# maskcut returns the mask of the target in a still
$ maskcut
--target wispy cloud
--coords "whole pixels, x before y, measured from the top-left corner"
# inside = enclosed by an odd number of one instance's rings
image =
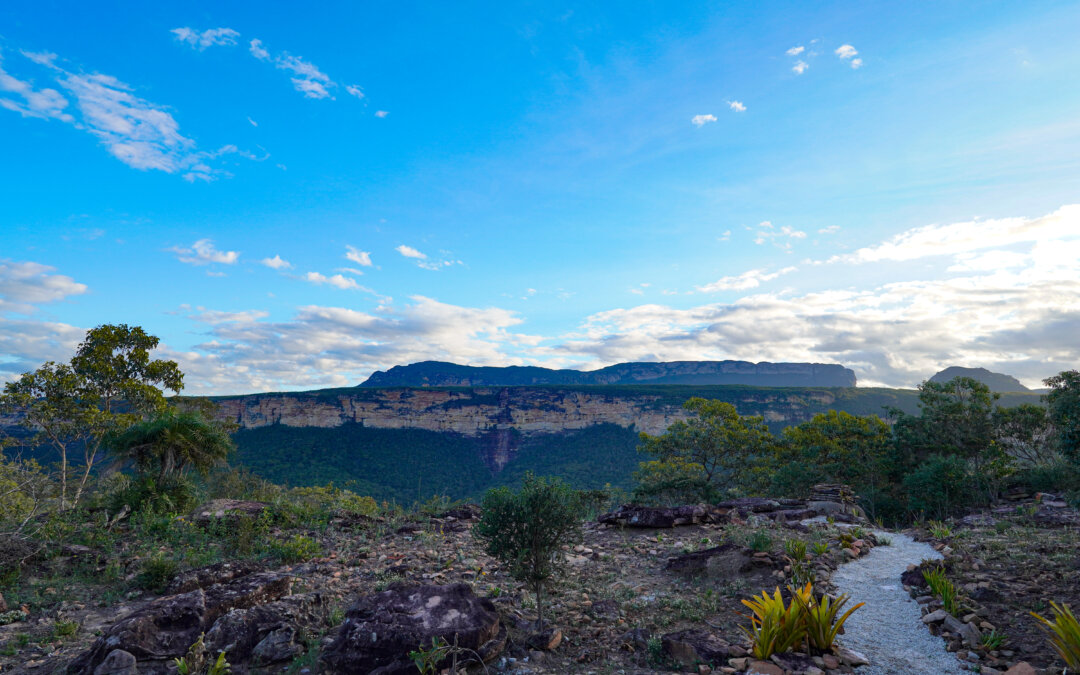
[[[378,118],[384,118],[388,116],[389,115],[389,111],[383,110],[379,110],[374,113],[374,115]]]
[[[271,56],[269,51],[264,48],[260,39],[252,39],[249,43],[249,53],[257,59],[262,60],[270,60]]]
[[[800,75],[807,71],[809,68],[809,64],[806,62],[800,59],[793,65],[792,70],[795,74]]]
[[[56,85],[75,101],[74,109],[68,112],[68,99],[55,88],[35,88],[31,81],[18,79],[0,67],[0,92],[15,96],[0,96],[0,106],[29,117],[59,120],[86,131],[96,137],[112,155],[129,166],[141,170],[159,170],[168,173],[178,173],[188,180],[211,180],[222,172],[213,168],[210,162],[226,154],[238,154],[250,158],[250,153],[243,153],[230,144],[216,151],[199,151],[194,141],[181,133],[177,122],[167,108],[136,96],[132,87],[112,76],[100,73],[75,72],[58,65],[58,56],[50,53],[23,52],[23,56],[42,67]]]
[[[799,45],[788,49],[785,53],[789,56],[797,56],[801,54],[805,51],[805,46]]]
[[[412,247],[407,245],[399,245],[395,250],[405,257],[416,259],[427,259],[427,255]]]
[[[699,128],[708,123],[717,122],[717,117],[712,114],[699,114],[691,117],[691,123]]]
[[[322,99],[334,99],[330,90],[339,86],[329,76],[312,63],[287,52],[281,52],[276,55],[272,55],[259,39],[252,39],[249,44],[249,52],[259,60],[273,63],[277,68],[287,71],[292,74],[291,81],[295,89],[304,94],[305,98]],[[350,84],[350,89],[359,87]]]
[[[221,251],[216,249],[211,239],[200,239],[189,247],[173,247],[168,250],[176,254],[178,260],[184,263],[200,266],[212,264],[235,264],[239,259],[240,253],[236,251]]]
[[[791,248],[791,240],[796,239],[805,239],[807,235],[804,231],[797,230],[789,226],[776,227],[769,221],[763,221],[754,228],[746,228],[754,231],[754,243],[760,245],[771,243],[778,247],[790,252]]]
[[[730,109],[736,112],[742,112],[746,111],[746,106],[740,101],[730,101],[729,104]]]
[[[86,285],[75,281],[68,276],[55,274],[56,269],[50,266],[28,261],[23,262],[0,259],[0,314],[9,313],[29,314],[35,311],[35,305],[60,301],[70,296],[85,294],[88,289]]]
[[[783,275],[796,271],[797,267],[787,267],[775,272],[769,272],[764,269],[754,269],[735,276],[726,276],[712,283],[696,287],[699,292],[713,292],[729,290],[747,290],[759,287],[763,283],[777,278]]]
[[[328,285],[345,290],[358,290],[361,288],[355,280],[344,276],[340,274],[336,274],[328,277],[317,272],[309,272],[302,278],[311,283],[322,285]]]
[[[267,317],[269,313],[263,310],[223,311],[209,310],[201,306],[196,308],[200,312],[187,317],[195,321],[212,325],[231,324],[250,324]]]
[[[366,251],[362,251],[351,245],[346,245],[346,251],[345,258],[358,264],[365,267],[370,267],[372,264],[370,253]]]
[[[365,96],[365,94],[361,88],[357,85],[346,85],[346,92],[350,95],[362,100]]]
[[[276,255],[272,258],[265,258],[259,261],[261,265],[277,270],[288,269],[292,268],[292,264],[280,257],[280,255]]]
[[[200,32],[188,27],[174,28],[170,32],[174,34],[177,40],[190,46],[194,49],[202,51],[211,46],[218,46],[235,45],[240,33],[230,28],[223,27],[205,30]]]
[[[837,225],[832,225],[816,230],[820,234],[832,234],[839,231],[841,228]]]

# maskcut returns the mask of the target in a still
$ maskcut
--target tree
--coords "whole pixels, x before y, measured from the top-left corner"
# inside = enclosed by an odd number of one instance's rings
[[[1080,371],[1070,369],[1043,381],[1051,390],[1046,397],[1049,417],[1054,429],[1054,437],[1059,450],[1065,458],[1076,465],[1080,465]]]
[[[483,543],[487,553],[507,564],[512,577],[529,585],[537,596],[538,628],[543,630],[543,593],[547,583],[561,568],[564,562],[561,546],[576,537],[580,536],[581,506],[579,495],[559,479],[536,477],[530,473],[525,477],[522,489],[516,493],[505,487],[489,489],[482,501],[483,514],[472,531]]]
[[[234,446],[230,436],[221,428],[197,413],[169,409],[148,419],[135,423],[122,432],[109,438],[106,445],[118,459],[131,461],[140,475],[156,474],[158,485],[183,475],[190,468],[204,475],[213,467],[224,462]]]
[[[45,363],[35,371],[23,374],[19,379],[6,384],[0,399],[0,410],[20,416],[22,425],[35,432],[30,441],[33,445],[50,447],[60,456],[60,508],[78,505],[94,465],[99,461],[104,439],[131,425],[143,415],[164,409],[166,400],[159,387],[178,392],[183,388],[183,375],[174,361],[151,360],[150,351],[158,346],[158,338],[148,335],[141,328],[122,325],[101,325],[89,331],[69,364]],[[71,452],[79,449],[83,452],[81,472],[73,496],[68,485]]]
[[[773,476],[773,484],[783,495],[806,497],[814,484],[836,482],[851,485],[859,494],[872,495],[880,489],[891,438],[890,428],[877,416],[857,416],[841,411],[829,410],[795,427],[788,427],[783,434],[784,443],[778,447],[776,469]]]
[[[699,465],[702,484],[710,494],[719,491],[748,488],[754,480],[756,471],[775,441],[761,416],[740,416],[732,403],[695,397],[684,402],[683,408],[695,415],[688,420],[675,422],[661,436],[652,436],[646,433],[640,434],[639,451],[652,455],[662,464],[678,459],[684,466]]]
[[[996,408],[992,415],[995,441],[1008,455],[1030,465],[1042,465],[1048,463],[1053,457],[1049,436],[1050,431],[1049,418],[1045,407],[1033,404],[1023,404],[1010,408]]]

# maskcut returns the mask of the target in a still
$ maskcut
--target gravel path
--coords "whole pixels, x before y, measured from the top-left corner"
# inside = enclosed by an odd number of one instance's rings
[[[942,640],[932,635],[922,623],[920,608],[902,587],[900,577],[909,564],[917,564],[925,559],[937,559],[942,557],[927,544],[916,542],[906,535],[894,533],[880,533],[892,540],[892,545],[875,547],[867,556],[840,566],[831,579],[839,592],[846,593],[853,599],[849,603],[866,602],[865,606],[856,611],[847,621],[841,644],[866,656],[872,662],[870,666],[857,669],[858,675],[948,675],[966,673],[954,655],[946,651]]]

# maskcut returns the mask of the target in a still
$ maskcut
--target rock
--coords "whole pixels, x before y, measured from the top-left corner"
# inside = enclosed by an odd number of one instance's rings
[[[1022,661],[1014,665],[1005,671],[1005,675],[1037,675],[1037,671],[1027,662]]]
[[[206,523],[216,519],[236,520],[257,517],[263,513],[269,505],[263,502],[228,499],[215,499],[202,505],[191,514],[192,519],[199,523]]]
[[[855,667],[869,665],[869,661],[866,656],[856,651],[838,646],[834,648],[834,652],[838,659],[845,665]]]
[[[922,622],[927,624],[940,622],[944,621],[950,615],[943,609],[938,609],[927,614],[922,617]]]
[[[746,657],[739,657],[737,658],[732,658],[728,660],[728,664],[732,667],[738,671],[742,671],[746,670],[748,664],[750,659]]]
[[[373,675],[403,675],[415,673],[416,667],[407,654],[421,645],[430,645],[433,639],[438,638],[476,652],[485,663],[494,660],[502,651],[508,636],[495,607],[490,600],[476,596],[467,583],[442,586],[434,585],[420,586],[396,585],[380,593],[360,597],[346,614],[346,618],[336,636],[323,652],[321,659],[329,673],[369,673]]]
[[[747,675],[785,675],[784,669],[773,663],[757,660],[749,660],[746,671]]]
[[[201,634],[210,631],[216,621],[231,610],[249,608],[276,600],[286,595],[291,588],[293,576],[261,572],[222,584],[157,599],[113,625],[93,645],[91,649],[77,657],[67,668],[69,675],[91,675],[112,651],[121,650],[131,653],[139,662],[141,670],[147,673],[163,672],[172,659],[184,656]]]
[[[647,649],[651,634],[647,629],[639,627],[624,633],[619,639],[622,646],[632,651],[643,651]]]
[[[188,592],[200,588],[204,589],[219,583],[226,583],[235,579],[251,574],[260,570],[260,566],[254,562],[237,560],[218,563],[205,567],[181,573],[171,582],[166,590],[166,594],[173,595]]]
[[[231,662],[243,663],[249,660],[259,664],[267,664],[291,658],[304,650],[297,642],[299,629],[315,629],[322,625],[329,611],[329,600],[323,593],[308,593],[285,597],[280,600],[249,608],[233,609],[218,619],[206,634],[205,643],[211,653],[226,651]]]
[[[599,523],[638,528],[672,528],[677,526],[698,524],[718,521],[721,517],[710,508],[703,505],[690,505],[675,507],[652,507],[644,506],[624,505],[615,511],[601,515],[598,519]]]
[[[294,658],[303,652],[304,648],[297,642],[297,631],[292,625],[281,627],[270,632],[253,648],[251,654],[253,663],[259,665],[269,664]]]
[[[775,511],[781,508],[780,502],[772,499],[755,497],[747,497],[721,502],[715,505],[719,508],[754,513],[765,513]]]
[[[690,666],[701,663],[706,663],[716,666],[723,665],[731,654],[729,644],[724,640],[707,631],[691,629],[662,635],[662,648],[665,654],[685,666]]]
[[[824,667],[828,670],[837,670],[840,666],[840,661],[835,655],[831,654],[823,654],[822,657]]]
[[[960,636],[967,647],[974,649],[981,646],[981,634],[977,627],[972,623],[965,623],[950,615],[947,615],[944,620],[944,625],[946,629]]]
[[[93,671],[93,675],[137,675],[138,670],[135,656],[126,651],[117,649],[111,652]]]
[[[8,611],[8,606],[2,594],[0,594],[0,613]]]
[[[467,503],[460,506],[447,510],[438,517],[443,518],[453,518],[459,520],[474,520],[479,518],[482,512],[481,507],[473,503]]]
[[[787,653],[775,654],[771,657],[772,661],[786,670],[792,672],[804,672],[811,668],[815,668],[815,664],[813,660],[809,655],[800,653],[786,652]]]
[[[529,646],[535,649],[543,651],[548,651],[556,649],[562,641],[563,636],[562,631],[555,627],[550,627],[543,630],[532,633],[527,640]]]
[[[739,546],[730,541],[719,546],[676,556],[669,559],[665,566],[666,570],[692,575],[705,575],[712,577],[728,579],[733,578],[753,567],[752,558]]]

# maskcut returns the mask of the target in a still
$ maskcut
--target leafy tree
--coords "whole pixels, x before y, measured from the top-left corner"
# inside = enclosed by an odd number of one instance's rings
[[[640,463],[638,470],[634,472],[634,477],[638,484],[634,491],[634,500],[640,503],[679,504],[701,501],[715,501],[718,497],[715,489],[706,478],[704,469],[701,465],[676,456],[663,460],[654,460]]]
[[[784,443],[778,447],[773,484],[778,493],[793,496],[807,496],[813,484],[831,482],[847,483],[859,493],[876,493],[884,481],[885,463],[891,440],[891,430],[878,416],[856,416],[840,411],[831,410],[797,426],[785,429],[783,435]]]
[[[995,442],[1009,455],[1029,465],[1041,465],[1053,460],[1053,455],[1048,436],[1050,431],[1049,418],[1045,407],[1032,404],[1023,404],[1013,407],[995,409],[992,414]]]
[[[1071,370],[1062,372],[1044,381],[1051,390],[1046,399],[1050,421],[1053,425],[1056,444],[1063,456],[1074,464],[1080,465],[1080,371]]]
[[[640,434],[639,451],[654,456],[659,463],[670,463],[677,459],[685,470],[693,465],[700,466],[700,479],[707,493],[745,489],[752,484],[762,461],[775,442],[762,416],[740,416],[733,404],[695,397],[684,402],[683,408],[695,415],[688,420],[675,422],[661,436],[652,436],[646,433]],[[650,471],[649,467],[643,467],[643,471]]]
[[[580,535],[581,505],[578,493],[557,478],[541,478],[528,473],[520,491],[515,492],[506,487],[495,488],[487,491],[482,501],[483,513],[472,532],[483,542],[487,553],[507,564],[512,577],[529,585],[537,596],[538,627],[543,630],[543,594],[546,584],[561,568],[564,562],[561,546]]]
[[[108,439],[108,447],[118,459],[131,461],[140,475],[156,474],[157,484],[164,484],[169,480],[182,476],[189,468],[205,475],[215,466],[223,463],[234,447],[231,438],[224,430],[198,413],[184,412],[168,409],[148,419],[135,423],[122,432]]]
[[[918,468],[904,478],[903,483],[908,495],[909,505],[913,510],[934,518],[944,518],[957,508],[971,501],[973,489],[971,477],[964,460],[958,456],[933,455],[920,464]]]
[[[64,508],[79,503],[93,467],[100,458],[103,440],[134,423],[140,416],[165,408],[165,399],[159,387],[178,392],[183,388],[183,375],[174,361],[150,360],[150,351],[158,346],[158,338],[148,335],[141,328],[122,325],[101,325],[89,331],[69,364],[50,362],[6,385],[0,399],[0,410],[18,415],[22,425],[36,432],[30,441],[33,445],[47,445],[58,453],[60,466],[60,506]],[[72,496],[68,484],[70,453],[79,450],[83,453],[81,473]]]

